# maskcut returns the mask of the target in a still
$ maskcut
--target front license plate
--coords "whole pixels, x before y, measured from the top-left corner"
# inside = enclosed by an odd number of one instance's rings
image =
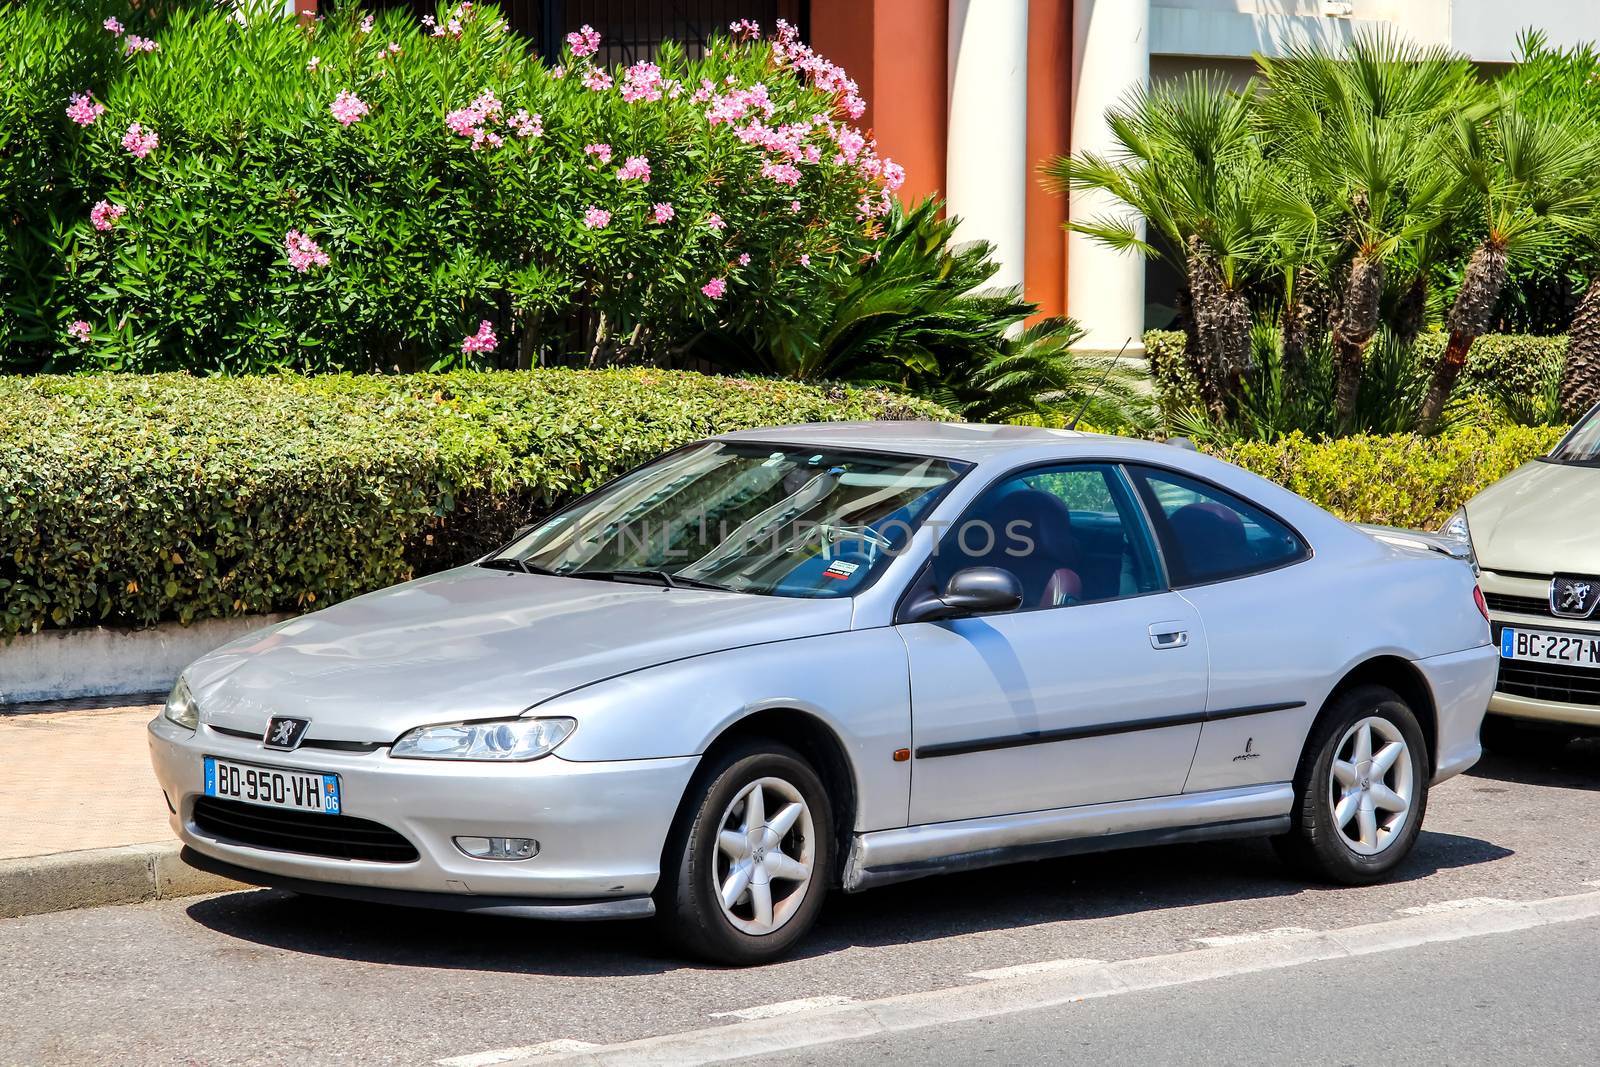
[[[204,792],[206,796],[240,801],[263,806],[334,815],[341,813],[340,779],[334,774],[295,771],[243,764],[208,756],[204,760]]]
[[[1501,636],[1501,656],[1505,659],[1562,663],[1590,668],[1600,668],[1600,635],[1552,632],[1504,627]]]

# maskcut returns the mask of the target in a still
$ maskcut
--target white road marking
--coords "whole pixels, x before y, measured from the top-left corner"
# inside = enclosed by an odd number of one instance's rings
[[[436,1060],[437,1067],[490,1067],[497,1064],[580,1052],[599,1047],[594,1043],[565,1039],[557,1039],[533,1045],[494,1050]]]
[[[838,995],[824,995],[769,1004],[731,1011],[710,1013],[710,1018],[735,1018],[748,1021],[768,1019],[791,1015],[823,1008],[828,1008],[855,1003],[854,998]]]
[[[1292,926],[1234,935],[1223,935],[1192,938],[1193,941],[1212,947],[1220,947],[1251,944],[1267,941],[1272,941],[1292,936],[1313,933],[1309,928]]]
[[[1419,906],[1398,909],[1398,914],[1411,915],[1431,915],[1502,906],[1512,902],[1502,898],[1488,897],[1472,897],[1467,898],[1437,902]]]
[[[968,973],[966,977],[975,978],[987,981],[1002,980],[1044,973],[1053,973],[1101,964],[1103,960],[1084,958],[1062,958]]]
[[[1284,935],[1271,941],[1193,949],[1167,955],[1109,962],[862,1002],[853,1002],[792,1016],[744,1021],[593,1048],[551,1058],[526,1060],[528,1067],[583,1064],[587,1067],[660,1067],[728,1061],[1051,1007],[1127,993],[1189,984],[1240,974],[1260,972],[1575,921],[1600,919],[1600,891],[1571,896],[1448,909],[1331,931]]]

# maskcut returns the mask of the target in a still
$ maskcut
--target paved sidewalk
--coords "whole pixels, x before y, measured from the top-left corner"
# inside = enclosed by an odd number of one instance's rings
[[[144,726],[160,711],[160,705],[138,705],[103,709],[0,715],[0,860],[134,844],[173,841],[166,805],[151,770]]]
[[[116,701],[94,701],[48,707],[0,706],[0,919],[77,908],[228,891],[241,888],[237,883],[189,867],[180,857],[180,845],[169,828],[167,808],[150,766],[145,727],[162,706],[142,697]]]

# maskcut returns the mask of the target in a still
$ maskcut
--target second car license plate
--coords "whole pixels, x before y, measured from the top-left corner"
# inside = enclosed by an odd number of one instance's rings
[[[204,760],[204,792],[206,796],[240,801],[263,806],[334,815],[341,813],[341,800],[338,776],[334,774],[297,771],[243,764],[208,756]]]
[[[1501,634],[1501,655],[1504,659],[1552,662],[1600,669],[1600,634],[1584,634],[1553,632],[1504,627]]]

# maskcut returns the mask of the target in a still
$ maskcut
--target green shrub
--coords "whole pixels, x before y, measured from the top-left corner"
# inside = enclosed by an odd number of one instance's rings
[[[179,375],[0,378],[0,635],[101,622],[141,625],[277,610],[306,610],[470,559],[505,539],[516,524],[661,452],[697,438],[736,428],[836,419],[927,418],[945,414],[931,405],[884,393],[648,370],[591,372],[547,370],[522,373],[197,379]]]
[[[1470,352],[1468,363],[1455,393],[1458,400],[1500,401],[1514,411],[1537,407],[1554,368],[1559,368],[1565,361],[1567,337],[1514,334],[1488,334],[1477,339]],[[1151,377],[1161,409],[1169,414],[1201,406],[1197,389],[1183,356],[1186,335],[1179,331],[1148,331],[1144,336]],[[1430,332],[1419,335],[1412,353],[1419,372],[1435,365],[1447,339],[1443,333]]]
[[[284,16],[282,0],[226,4],[151,4],[123,37],[101,28],[104,14],[131,19],[125,0],[30,0],[6,5],[0,23],[0,371],[99,369],[146,371],[379,370],[528,365],[536,355],[604,363],[673,351],[722,321],[802,299],[836,270],[870,256],[902,173],[852,121],[865,106],[846,76],[785,33],[771,40],[717,38],[693,61],[669,41],[651,61],[603,72],[582,40],[549,69],[488,5],[444,5],[432,30],[410,11],[335,5],[311,25]],[[128,51],[134,28],[159,48]]]
[[[1560,427],[1503,427],[1493,430],[1471,427],[1429,438],[1410,434],[1378,437],[1351,437],[1317,443],[1296,432],[1276,442],[1245,442],[1217,450],[1215,454],[1278,483],[1351,521],[1433,530],[1470,497],[1524,463],[1552,448],[1565,431]]]

